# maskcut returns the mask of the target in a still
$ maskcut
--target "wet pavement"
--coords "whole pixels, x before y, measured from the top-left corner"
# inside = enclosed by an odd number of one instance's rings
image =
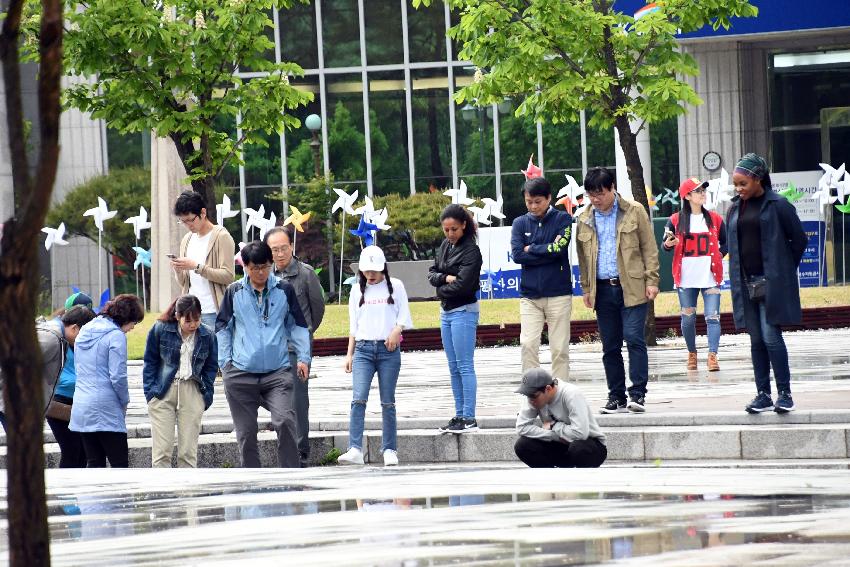
[[[515,466],[457,465],[449,467],[436,465],[387,469],[369,467],[281,470],[132,470],[69,471],[51,470],[47,473],[53,565],[337,565],[585,565],[611,562],[626,565],[847,565],[850,554],[850,485],[847,471],[751,469],[747,470],[651,467],[606,467],[594,470],[531,470]],[[0,560],[6,559],[6,533],[0,533]],[[0,532],[8,530],[4,518]]]
[[[710,373],[706,371],[705,357],[707,352],[705,338],[698,337],[699,371],[685,371],[686,349],[682,338],[662,340],[660,346],[649,349],[650,375],[646,400],[648,412],[714,412],[740,410],[755,394],[748,335],[728,335],[722,337],[719,355],[721,371]],[[796,405],[801,410],[830,409],[850,409],[850,329],[785,333],[792,375],[792,388]],[[404,352],[396,396],[397,411],[403,428],[404,418],[448,418],[455,414],[445,354],[441,351],[426,352]],[[521,373],[520,347],[477,348],[475,358],[478,382],[477,411],[479,416],[514,416],[520,397],[513,393]],[[312,369],[313,378],[310,382],[310,414],[312,422],[347,421],[351,398],[351,375],[343,372],[343,357],[316,357]],[[570,354],[571,380],[580,386],[593,407],[601,406],[608,397],[602,364],[600,343],[572,344]],[[130,366],[131,403],[128,412],[128,424],[149,423],[141,385],[141,365]],[[213,407],[205,413],[204,421],[230,421],[230,416],[222,385],[218,382]],[[375,378],[367,407],[367,418],[380,418],[380,403]],[[547,369],[551,359],[548,346],[541,348],[541,362]],[[268,416],[267,411],[260,409],[260,416]]]

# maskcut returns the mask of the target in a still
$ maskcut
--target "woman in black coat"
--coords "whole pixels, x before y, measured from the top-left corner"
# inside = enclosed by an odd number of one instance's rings
[[[477,326],[479,319],[479,304],[476,295],[480,288],[480,272],[483,261],[476,239],[477,234],[476,223],[466,209],[455,203],[446,207],[441,215],[441,226],[446,237],[438,249],[434,264],[429,270],[429,281],[436,289],[436,294],[441,300],[441,337],[448,361],[455,404],[455,416],[440,430],[454,433],[475,432],[478,428],[475,416],[477,381],[474,365],[474,354]]]
[[[735,168],[732,179],[737,194],[727,215],[727,236],[734,319],[737,328],[746,328],[751,340],[751,352],[757,395],[745,408],[750,414],[774,410],[778,413],[786,413],[795,409],[791,394],[788,355],[781,331],[781,326],[797,324],[801,321],[801,311],[797,270],[808,241],[794,206],[772,190],[767,163],[760,156],[750,153],[742,157]],[[778,395],[774,404],[771,396],[770,370],[772,366]]]

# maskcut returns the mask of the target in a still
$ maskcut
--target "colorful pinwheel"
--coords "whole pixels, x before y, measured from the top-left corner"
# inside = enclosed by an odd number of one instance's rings
[[[543,172],[541,168],[537,166],[533,163],[533,154],[531,154],[526,170],[521,170],[527,181],[534,178],[543,177]]]

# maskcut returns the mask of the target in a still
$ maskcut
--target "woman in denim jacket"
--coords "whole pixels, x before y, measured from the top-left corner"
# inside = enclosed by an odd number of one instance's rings
[[[175,300],[161,316],[148,335],[144,358],[143,385],[151,423],[153,467],[170,467],[176,426],[178,439],[177,466],[183,468],[197,467],[197,448],[203,412],[212,404],[217,366],[217,344],[215,336],[209,328],[201,324],[201,306],[198,298],[192,295],[184,295]]]

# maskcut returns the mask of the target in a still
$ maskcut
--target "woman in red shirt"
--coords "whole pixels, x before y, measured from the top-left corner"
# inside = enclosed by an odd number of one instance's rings
[[[671,216],[665,229],[665,237],[662,245],[665,251],[673,250],[674,255],[672,271],[675,286],[678,292],[681,311],[681,328],[688,350],[687,370],[697,370],[696,328],[695,323],[698,296],[702,292],[709,347],[707,366],[709,371],[720,370],[717,358],[720,336],[720,285],[723,280],[722,258],[726,253],[726,228],[721,215],[705,209],[707,182],[701,182],[694,177],[681,182],[679,193],[682,200],[682,211]]]

